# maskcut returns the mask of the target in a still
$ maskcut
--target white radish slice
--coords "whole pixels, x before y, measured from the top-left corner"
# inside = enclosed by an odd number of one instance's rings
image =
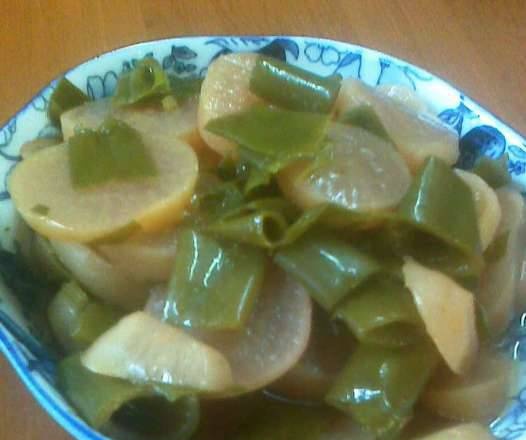
[[[120,272],[140,281],[151,283],[164,282],[168,280],[172,272],[176,253],[176,238],[175,229],[169,229],[169,230],[154,234],[144,234],[140,233],[121,242],[104,244],[96,246],[97,251],[114,267]]]
[[[460,286],[447,276],[437,271],[425,267],[411,259],[407,259],[402,268],[406,287],[410,290],[427,332],[435,344],[438,350],[451,370],[458,374],[463,374],[471,365],[477,353],[479,344],[477,334],[476,326],[475,303],[473,294]]]
[[[383,84],[375,87],[375,91],[379,93],[379,94],[397,102],[408,110],[417,113],[431,113],[428,104],[412,89],[404,85],[396,84]]]
[[[321,434],[320,440],[374,440],[375,436],[361,427],[349,417],[343,416],[337,419],[331,426],[328,431]]]
[[[137,383],[151,382],[211,392],[219,392],[232,386],[232,373],[228,362],[223,355],[214,349],[198,341],[182,330],[163,323],[143,312],[136,312],[124,318],[97,339],[82,357],[82,362],[85,367],[96,373],[127,380]]]
[[[210,120],[247,109],[260,100],[250,92],[249,87],[251,75],[256,63],[258,55],[251,53],[235,53],[219,57],[208,68],[207,74],[202,84],[198,112],[198,125],[201,136],[210,147],[223,156],[235,153],[235,143],[207,131],[205,127]]]
[[[89,247],[81,244],[51,240],[50,242],[59,260],[72,275],[88,292],[109,303],[128,310],[135,310],[142,307],[148,298],[149,286],[119,271]]]
[[[27,142],[22,145],[20,149],[20,153],[23,160],[34,154],[48,147],[61,143],[61,140],[57,138],[38,138]]]
[[[284,374],[294,366],[304,352],[308,344],[311,327],[312,304],[309,296],[303,287],[285,273],[274,268],[267,276],[253,313],[245,328],[238,332],[215,332],[191,331],[195,336],[225,355],[231,365],[235,385],[243,392],[249,392],[266,386]]]
[[[336,104],[336,115],[342,115],[348,111],[364,105],[371,106],[388,134],[404,158],[412,172],[416,172],[429,156],[435,156],[443,160],[449,165],[453,165],[459,157],[458,136],[454,130],[444,124],[438,119],[425,112],[415,112],[393,99],[387,97],[383,94],[379,93],[361,81],[350,78],[343,81]]]
[[[498,416],[506,405],[515,370],[511,361],[495,354],[484,353],[477,361],[473,368],[465,376],[457,376],[447,372],[435,376],[422,397],[421,402],[427,409],[435,414],[449,419],[461,421],[473,421],[488,422]]]
[[[89,102],[65,112],[61,117],[61,121],[63,136],[66,141],[74,134],[76,129],[83,128],[96,129],[110,116],[126,123],[134,128],[147,138],[153,138],[170,139],[179,138],[187,142],[193,147],[197,149],[201,148],[203,142],[200,137],[197,125],[197,118],[198,96],[189,99],[173,110],[164,110],[156,106],[112,107],[110,99],[105,99]]]
[[[514,309],[517,299],[517,289],[520,278],[523,248],[523,243],[520,239],[525,218],[524,213],[524,200],[519,192],[510,188],[501,188],[496,191],[502,214],[501,222],[495,236],[499,237],[503,234],[508,234],[506,250],[505,255],[495,262],[489,264],[482,276],[481,287],[478,297],[488,322],[491,333],[497,335],[504,331],[513,316]]]
[[[105,184],[81,190],[75,189],[71,183],[67,144],[50,147],[16,165],[9,181],[9,189],[16,207],[26,222],[36,231],[49,238],[68,241],[87,242],[109,236],[128,227],[135,222],[139,224],[145,232],[153,232],[173,224],[179,220],[191,198],[198,174],[198,165],[195,152],[189,145],[177,139],[148,142],[145,137],[145,144],[157,166],[158,176],[130,181],[111,181]],[[44,206],[48,212],[43,214],[34,209],[39,206]]]
[[[487,427],[474,423],[467,423],[444,429],[422,437],[418,437],[416,440],[493,440],[494,438],[490,433]]]
[[[462,180],[469,186],[474,199],[482,251],[486,249],[495,237],[501,218],[501,208],[495,191],[480,177],[472,173],[458,169],[454,170]]]
[[[390,143],[361,128],[335,123],[329,127],[328,139],[332,144],[330,157],[314,167],[308,162],[296,163],[282,171],[278,178],[280,187],[287,197],[304,209],[328,202],[360,212],[367,212],[391,208],[397,205],[409,187],[411,180],[411,175],[403,159]]]

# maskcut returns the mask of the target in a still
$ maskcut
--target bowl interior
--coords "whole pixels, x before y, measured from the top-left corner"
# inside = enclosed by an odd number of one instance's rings
[[[469,161],[480,153],[496,159],[506,153],[509,157],[509,167],[515,183],[522,191],[526,192],[526,140],[511,128],[447,83],[422,69],[386,54],[347,43],[306,37],[276,36],[252,37],[223,36],[177,38],[143,43],[115,50],[91,59],[67,72],[66,76],[95,100],[112,94],[119,74],[130,69],[136,61],[146,56],[153,56],[168,70],[180,76],[204,75],[208,64],[219,55],[239,51],[258,51],[272,55],[322,75],[340,74],[344,77],[356,77],[371,85],[390,84],[403,84],[415,90],[444,121],[460,134],[461,161]],[[79,419],[56,390],[54,378],[54,360],[39,341],[39,335],[32,329],[19,304],[0,279],[0,347],[30,391],[52,417],[77,439],[100,439],[107,438],[95,432]],[[20,160],[19,151],[23,143],[34,138],[52,136],[55,130],[46,119],[47,104],[56,80],[41,91],[0,129],[0,245],[6,249],[14,251],[15,217],[7,186],[7,179],[14,165]],[[526,357],[525,341],[526,335],[526,314],[517,318],[507,332],[501,344],[503,350],[520,361],[520,379],[510,392],[509,405],[500,418],[493,422],[492,429],[497,437],[508,440],[526,438],[526,381],[524,373]]]

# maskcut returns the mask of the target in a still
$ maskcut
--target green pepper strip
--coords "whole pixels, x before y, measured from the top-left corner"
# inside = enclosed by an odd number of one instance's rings
[[[492,159],[486,156],[482,156],[477,159],[472,170],[471,171],[476,174],[488,183],[493,188],[497,188],[508,185],[511,181],[511,177],[508,168],[508,154],[504,154],[498,159]]]
[[[379,438],[395,438],[400,431],[412,416],[413,408],[436,366],[439,358],[435,350],[429,342],[425,344],[398,349],[383,348],[365,345],[360,345],[352,355],[347,365],[336,380],[326,398],[327,403],[351,415],[356,421],[375,434]]]
[[[469,275],[479,275],[483,265],[477,219],[473,197],[470,189],[453,171],[449,166],[439,159],[431,157],[425,163],[398,207],[397,214],[399,223],[408,227],[391,231],[398,233],[402,249],[409,241],[414,253],[410,254],[434,267],[444,266],[450,273],[456,266],[459,272],[458,276]],[[437,248],[431,245],[444,243],[447,247],[442,246]],[[412,232],[410,228],[415,228],[420,234]]]
[[[265,256],[262,250],[233,243],[222,243],[194,229],[182,227],[177,234],[178,254],[169,287],[166,316],[168,320],[182,326],[215,329],[237,329],[243,326],[252,310],[263,281],[265,265]]]
[[[97,131],[85,129],[77,133],[69,139],[68,157],[71,181],[74,188],[79,189],[103,184],[113,180],[134,180],[157,175],[157,166],[142,141],[141,135],[134,129],[123,122],[110,118],[104,122]]]
[[[322,77],[300,68],[288,64],[276,59],[263,56],[259,56],[250,79],[250,90],[258,96],[271,103],[283,108],[296,111],[305,111],[317,113],[330,113],[338,94],[341,84],[340,76]]]
[[[329,121],[328,116],[312,113],[300,112],[278,109],[263,105],[256,105],[247,110],[211,120],[205,128],[209,131],[232,141],[251,153],[259,156],[259,168],[273,174],[292,162],[302,158],[314,158],[324,146],[325,135]]]
[[[68,282],[63,285],[49,305],[48,312],[48,319],[55,336],[65,350],[71,352],[79,351],[85,349],[98,337],[118,321],[120,314],[112,308],[94,300],[74,282]]]
[[[421,341],[424,334],[423,324],[420,318],[410,292],[406,289],[401,281],[384,276],[380,278],[374,277],[361,285],[333,312],[335,317],[343,320],[349,327],[359,341],[363,343],[374,344],[389,347],[396,347],[413,344],[417,341]]]
[[[314,299],[326,310],[331,311],[337,303],[341,301],[350,291],[372,275],[380,270],[380,266],[374,260],[340,239],[337,235],[324,232],[314,231],[301,237],[288,246],[284,246],[275,254],[274,261],[282,268],[289,273],[306,287]]]
[[[138,399],[149,398],[164,398],[170,405],[170,417],[177,423],[169,423],[173,430],[164,438],[174,440],[185,440],[189,439],[197,427],[199,418],[199,405],[197,399],[186,392],[173,387],[154,384],[135,384],[119,379],[93,373],[82,365],[79,354],[65,359],[58,366],[58,385],[68,399],[88,423],[96,429],[104,430],[109,426],[112,416],[120,409]]]
[[[88,96],[83,93],[80,89],[73,85],[70,81],[63,77],[58,83],[49,100],[48,109],[48,116],[52,123],[56,124],[60,124],[60,118],[63,113],[68,110],[81,105],[90,100]]]
[[[112,99],[113,106],[124,106],[140,103],[149,100],[163,97],[171,93],[170,81],[166,73],[155,59],[151,58],[144,58],[138,62],[132,70],[123,74],[118,81],[115,94]]]

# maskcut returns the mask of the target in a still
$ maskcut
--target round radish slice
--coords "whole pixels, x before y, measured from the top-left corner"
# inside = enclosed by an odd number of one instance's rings
[[[235,151],[235,144],[230,141],[211,133],[206,130],[206,124],[213,119],[244,110],[260,100],[250,92],[249,87],[252,71],[256,64],[258,54],[248,53],[235,53],[219,57],[209,67],[201,89],[198,112],[198,120],[199,132],[206,143],[214,150],[224,156]]]
[[[407,109],[416,113],[431,113],[431,112],[426,102],[412,89],[406,86],[398,84],[384,84],[376,87],[375,90],[379,94],[399,103]]]
[[[97,245],[96,249],[108,262],[120,272],[140,281],[151,283],[155,283],[168,281],[172,271],[174,263],[176,250],[176,236],[174,228],[169,230],[155,234],[144,234],[140,233],[121,242]]]
[[[148,298],[149,286],[119,271],[110,263],[104,259],[89,247],[81,244],[50,240],[51,245],[59,261],[88,292],[107,302],[128,310],[135,310],[141,308]]]
[[[96,340],[82,357],[82,362],[85,367],[96,373],[127,380],[137,383],[152,382],[211,392],[222,391],[232,386],[232,373],[229,365],[224,356],[214,349],[196,340],[182,330],[163,323],[143,312],[136,312],[125,317]]]
[[[416,440],[493,440],[494,438],[486,427],[473,423],[467,423],[447,428],[422,437],[418,437]]]
[[[67,143],[50,147],[24,160],[15,167],[9,182],[9,189],[16,207],[26,222],[39,233],[49,238],[68,241],[87,242],[107,237],[125,229],[135,223],[147,232],[154,232],[173,224],[179,220],[191,198],[198,174],[198,165],[195,152],[189,145],[177,139],[148,141],[145,136],[144,141],[157,167],[158,172],[156,176],[128,181],[115,180],[93,187],[76,189],[71,182]],[[35,208],[42,207],[44,211]]]
[[[478,223],[481,245],[482,249],[485,250],[495,237],[501,218],[501,210],[497,196],[494,190],[480,177],[472,173],[459,169],[454,170],[470,188],[472,192],[474,200]]]
[[[358,212],[368,212],[391,208],[397,205],[409,187],[411,180],[411,175],[402,157],[390,143],[358,127],[353,127],[335,123],[330,126],[328,138],[332,145],[329,159],[322,158],[319,165],[306,162],[296,163],[281,172],[278,179],[280,187],[287,197],[304,209],[325,203],[333,203]]]

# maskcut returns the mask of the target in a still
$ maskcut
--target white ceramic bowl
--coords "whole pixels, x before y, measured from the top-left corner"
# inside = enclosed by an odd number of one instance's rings
[[[238,51],[261,51],[272,54],[321,75],[338,73],[345,77],[358,77],[370,85],[387,84],[404,84],[414,89],[446,123],[454,127],[460,135],[461,161],[468,162],[478,153],[497,158],[506,152],[509,156],[510,171],[516,184],[522,189],[526,190],[526,139],[446,82],[413,65],[377,51],[342,42],[308,37],[280,36],[260,36],[254,37],[222,36],[176,38],[143,43],[118,49],[96,57],[68,71],[65,76],[95,99],[101,98],[112,94],[119,74],[132,66],[135,61],[145,56],[153,56],[162,63],[163,67],[179,75],[204,74],[210,61],[221,54]],[[0,282],[0,348],[27,387],[47,412],[75,438],[83,440],[106,439],[82,421],[60,395],[54,385],[54,362],[33,333],[18,303],[4,283]],[[13,250],[13,207],[6,186],[6,178],[19,159],[19,149],[23,143],[38,136],[43,137],[52,134],[54,129],[47,121],[46,112],[47,103],[56,82],[52,82],[41,91],[0,130],[0,242],[3,248]],[[521,379],[511,393],[508,408],[492,425],[492,430],[498,438],[509,440],[526,439],[526,379],[524,374],[526,361],[526,315],[519,315],[506,334],[501,348],[512,356],[525,363],[521,365]]]

